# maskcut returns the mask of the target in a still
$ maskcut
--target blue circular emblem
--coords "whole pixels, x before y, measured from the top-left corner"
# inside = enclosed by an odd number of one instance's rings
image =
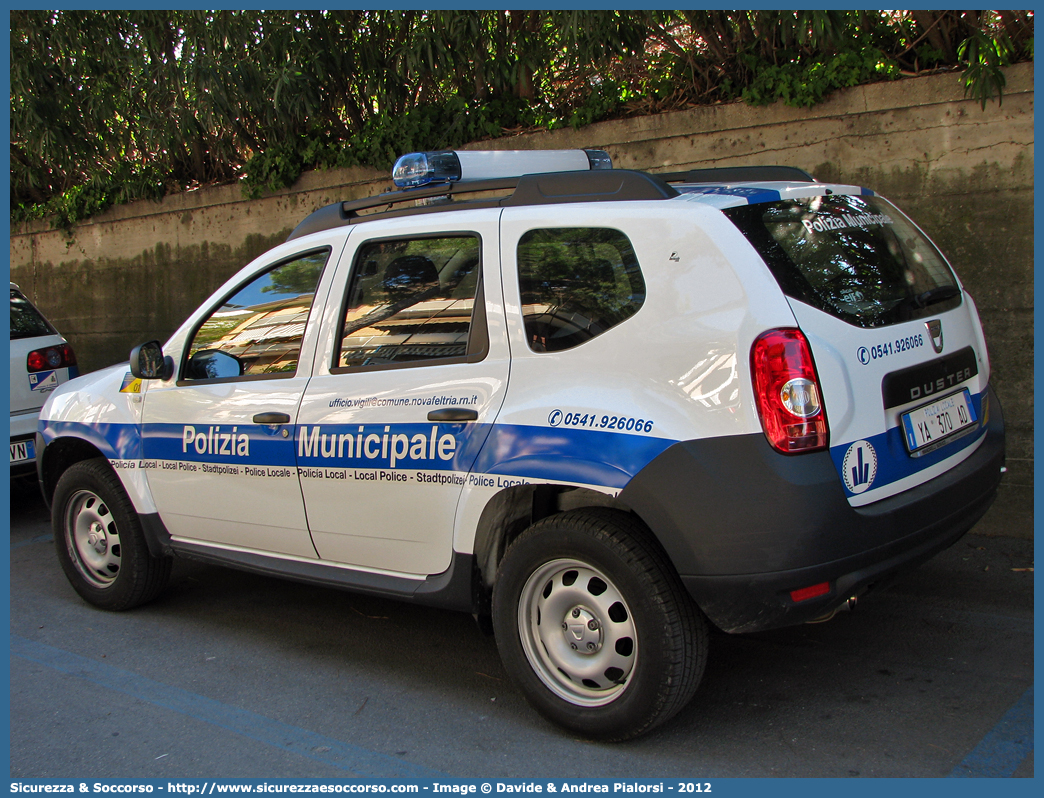
[[[875,449],[869,441],[860,440],[851,444],[844,457],[841,469],[842,476],[845,486],[851,493],[856,494],[862,493],[871,487],[876,477],[878,468],[878,460]]]

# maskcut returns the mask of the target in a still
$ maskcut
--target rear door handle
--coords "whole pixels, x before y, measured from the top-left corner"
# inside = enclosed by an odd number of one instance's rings
[[[290,421],[290,415],[278,412],[266,412],[257,414],[253,416],[253,423],[257,424],[268,425],[288,424]]]
[[[477,420],[479,414],[475,410],[463,408],[444,408],[442,409],[430,411],[427,416],[427,420],[438,422],[458,422],[473,421]]]

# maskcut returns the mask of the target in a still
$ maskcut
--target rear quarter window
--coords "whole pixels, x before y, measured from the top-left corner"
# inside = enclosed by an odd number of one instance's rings
[[[724,211],[765,260],[784,293],[854,325],[870,328],[893,324],[943,312],[961,304],[959,285],[942,255],[906,216],[884,199],[872,196],[829,195],[730,208]]]
[[[645,282],[631,243],[622,231],[606,228],[552,228],[527,231],[519,240],[517,255],[523,320],[528,344],[534,352],[553,352],[573,348],[603,333],[634,315],[644,302],[646,293]]]

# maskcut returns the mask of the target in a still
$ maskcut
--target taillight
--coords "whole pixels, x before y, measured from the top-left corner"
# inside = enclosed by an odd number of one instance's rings
[[[73,349],[66,343],[30,352],[27,357],[27,370],[31,373],[77,366],[77,361]]]
[[[751,352],[751,363],[755,397],[762,427],[771,445],[783,454],[801,453],[825,449],[828,445],[828,427],[814,364],[806,338],[799,329],[776,329],[764,333],[755,340]]]

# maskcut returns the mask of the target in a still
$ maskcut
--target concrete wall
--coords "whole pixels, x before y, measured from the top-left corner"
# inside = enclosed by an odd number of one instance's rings
[[[965,98],[956,76],[948,74],[853,88],[810,110],[730,104],[593,125],[582,129],[537,133],[472,145],[472,149],[597,147],[609,150],[617,167],[659,171],[738,164],[780,164],[804,167],[819,179],[867,185],[901,205],[945,251],[978,304],[990,349],[995,384],[1009,423],[1009,468],[998,504],[981,530],[1031,536],[1033,459],[1033,64],[1009,67],[1004,99],[985,108]],[[11,231],[11,274],[72,342],[86,371],[124,360],[131,346],[153,337],[163,339],[214,289],[249,260],[280,241],[310,211],[333,202],[375,194],[391,187],[386,175],[366,168],[307,173],[292,189],[255,201],[244,200],[238,186],[222,186],[117,208],[65,234],[38,223]]]

